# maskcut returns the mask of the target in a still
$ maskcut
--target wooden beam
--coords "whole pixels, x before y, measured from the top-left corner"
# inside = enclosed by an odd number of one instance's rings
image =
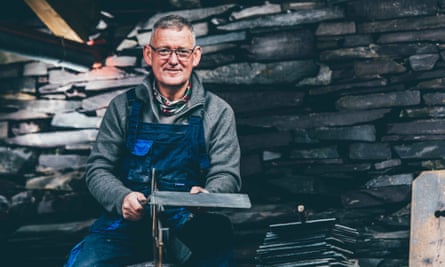
[[[99,11],[98,11],[94,0],[67,0],[63,1],[51,0],[24,0],[27,4],[39,18],[50,30],[54,35],[70,40],[82,43],[87,41],[93,27],[97,23]]]
[[[101,64],[107,52],[101,50],[97,47],[65,39],[39,31],[30,29],[29,27],[21,27],[15,24],[0,23],[0,46],[1,50],[42,61],[59,66],[63,66],[74,70],[85,71],[92,68],[94,64]]]

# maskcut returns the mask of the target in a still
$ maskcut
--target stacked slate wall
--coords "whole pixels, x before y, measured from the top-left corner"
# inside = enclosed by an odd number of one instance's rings
[[[242,155],[243,192],[249,194],[254,205],[250,211],[229,211],[240,234],[251,238],[241,239],[242,262],[253,262],[251,247],[260,241],[268,223],[297,219],[295,208],[297,204],[304,204],[308,218],[336,217],[342,223],[359,229],[364,235],[356,250],[361,266],[404,266],[408,260],[411,182],[424,170],[444,169],[445,135],[445,95],[442,91],[445,87],[445,31],[444,0],[364,0],[348,1],[315,1],[273,1],[252,5],[229,4],[174,11],[192,20],[195,26],[198,44],[203,47],[204,55],[198,70],[207,88],[228,101],[236,112]],[[147,44],[153,22],[166,11],[147,18],[134,27],[116,47],[115,53],[106,60],[104,67],[85,72],[80,72],[40,61],[16,61],[0,67],[0,175],[1,215],[8,226],[2,234],[20,246],[19,238],[10,236],[20,226],[32,223],[87,220],[95,216],[98,210],[82,183],[85,162],[102,116],[111,98],[141,82],[148,69],[141,56],[141,47]]]

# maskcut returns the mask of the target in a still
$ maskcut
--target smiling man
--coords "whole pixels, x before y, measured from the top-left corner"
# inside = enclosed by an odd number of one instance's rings
[[[151,192],[151,182],[154,178],[159,190],[189,192],[193,194],[202,193],[232,193],[240,191],[241,181],[239,170],[240,150],[238,142],[234,112],[228,104],[214,94],[205,90],[200,79],[193,70],[200,62],[202,50],[197,44],[192,26],[184,17],[171,15],[162,18],[154,25],[150,42],[143,49],[143,59],[152,69],[142,84],[113,99],[104,115],[97,139],[88,160],[86,182],[91,193],[104,209],[104,213],[92,226],[88,235],[72,250],[66,266],[124,266],[148,260],[152,257],[151,220],[149,212],[142,204]],[[163,225],[170,229],[167,252],[170,260],[183,266],[234,266],[233,243],[233,230],[230,220],[222,215],[206,212],[196,212],[185,207],[165,207],[160,216]]]

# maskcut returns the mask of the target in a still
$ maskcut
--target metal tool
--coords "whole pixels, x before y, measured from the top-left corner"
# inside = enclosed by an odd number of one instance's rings
[[[163,191],[159,191],[157,186],[155,169],[152,168],[151,193],[147,201],[141,202],[144,205],[150,205],[150,211],[152,219],[153,254],[154,259],[153,264],[154,267],[162,267],[163,266],[164,239],[168,234],[168,228],[163,228],[159,215],[164,206],[204,207],[213,208],[251,208],[251,203],[249,198],[246,194],[224,193],[204,193],[192,194],[188,192]]]

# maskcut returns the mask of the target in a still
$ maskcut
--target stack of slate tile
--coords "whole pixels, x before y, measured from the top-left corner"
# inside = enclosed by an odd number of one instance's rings
[[[354,246],[359,235],[357,230],[337,223],[335,218],[324,219],[277,224],[270,225],[263,242],[259,247],[256,252],[257,267],[268,266],[278,266],[282,267],[287,266],[317,266],[321,267],[334,266],[355,267],[359,266],[357,260],[353,259],[354,253]]]

